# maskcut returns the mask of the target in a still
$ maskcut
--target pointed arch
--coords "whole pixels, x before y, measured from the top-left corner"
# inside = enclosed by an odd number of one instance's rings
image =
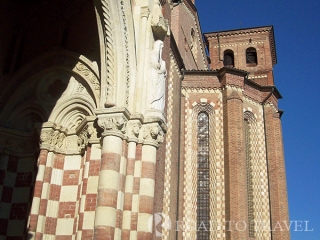
[[[76,80],[78,85],[73,87],[73,96],[78,91],[79,97],[90,103],[91,113],[96,108],[100,97],[100,84],[96,66],[83,56],[78,55],[68,51],[55,51],[47,53],[40,57],[18,72],[7,87],[7,91],[13,91],[1,113],[0,121],[3,126],[14,128],[14,123],[19,119],[23,119],[24,116],[29,114],[28,111],[41,113],[39,115],[43,122],[47,121],[56,102],[64,92],[69,83],[71,78]],[[81,93],[80,89],[84,89],[85,93]],[[24,83],[19,85],[19,81]],[[76,86],[80,90],[74,89]],[[19,109],[24,109],[21,111],[16,111]]]

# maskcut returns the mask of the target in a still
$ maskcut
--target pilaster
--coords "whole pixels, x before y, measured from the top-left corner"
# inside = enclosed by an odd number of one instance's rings
[[[226,235],[227,239],[248,239],[248,220],[247,197],[247,188],[245,152],[244,131],[243,102],[242,89],[240,88],[227,86],[223,91],[224,105],[224,127],[225,139],[224,137],[225,145],[225,175],[226,187],[225,191],[226,195],[225,197],[226,203]],[[225,80],[228,84],[228,79]]]
[[[290,234],[288,230],[289,222],[288,210],[288,206],[285,168],[283,148],[280,114],[273,106],[272,104],[268,104],[264,106],[265,116],[266,133],[267,151],[268,173],[269,180],[270,198],[271,220],[271,229],[272,239],[277,240],[285,240],[290,239]]]

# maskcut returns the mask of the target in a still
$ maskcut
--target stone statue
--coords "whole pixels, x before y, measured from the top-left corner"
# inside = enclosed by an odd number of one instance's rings
[[[162,53],[163,43],[161,40],[156,40],[158,41],[155,41],[153,50],[151,51],[150,62],[150,69],[151,91],[151,109],[159,110],[162,111],[164,110],[165,102],[165,90],[166,78],[167,74],[165,61],[163,61],[161,57]]]

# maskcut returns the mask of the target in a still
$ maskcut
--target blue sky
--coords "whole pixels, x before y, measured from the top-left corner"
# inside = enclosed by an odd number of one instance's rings
[[[202,31],[206,32],[272,25],[274,26],[277,56],[278,63],[274,68],[275,84],[284,98],[280,100],[279,107],[284,110],[282,121],[287,178],[290,221],[309,221],[308,230],[313,228],[313,232],[297,231],[291,226],[291,240],[320,240],[320,234],[320,124],[320,41],[320,0],[297,1],[279,0],[258,0],[254,1],[242,0],[195,0],[200,20]]]

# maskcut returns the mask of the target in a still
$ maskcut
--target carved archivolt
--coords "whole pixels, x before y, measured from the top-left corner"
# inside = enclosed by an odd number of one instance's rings
[[[99,97],[100,95],[100,84],[98,80],[96,75],[83,63],[82,62],[78,62],[76,66],[73,70],[76,72],[81,73],[83,73],[79,75],[85,76],[88,81],[92,83],[94,89],[97,90]]]
[[[125,106],[128,107],[129,103],[129,97],[130,79],[130,72],[129,53],[128,37],[128,33],[127,18],[125,12],[125,4],[123,0],[121,0],[120,3],[120,7],[122,15],[122,19],[124,32],[125,52],[126,68],[126,81],[125,100]]]
[[[106,95],[106,99],[105,106],[107,107],[111,107],[115,105],[114,98],[114,83],[113,79],[115,79],[114,66],[115,66],[114,61],[114,47],[113,38],[111,13],[109,5],[110,4],[108,0],[103,0],[101,1],[102,15],[102,24],[104,32],[104,41],[106,52],[105,51],[106,56],[105,57],[107,68],[107,74],[106,78],[107,84]]]
[[[13,78],[7,88],[3,91],[4,95],[0,96],[0,102],[9,102],[10,104],[6,105],[0,115],[8,117],[13,108],[14,112],[18,106],[21,106],[20,102],[24,105],[29,99],[30,101],[37,97],[44,101],[50,100],[47,93],[42,94],[42,97],[34,91],[42,90],[43,92],[44,87],[40,87],[36,90],[38,84],[44,84],[39,82],[39,76],[47,74],[46,71],[50,70],[50,73],[62,73],[69,76],[74,75],[83,80],[82,82],[86,84],[85,87],[92,97],[96,105],[99,101],[100,95],[100,88],[99,75],[90,61],[83,56],[79,56],[67,51],[55,51],[46,54],[39,58],[29,65],[19,71]],[[32,105],[36,106],[37,104],[33,103]],[[25,82],[22,86],[21,82]]]

